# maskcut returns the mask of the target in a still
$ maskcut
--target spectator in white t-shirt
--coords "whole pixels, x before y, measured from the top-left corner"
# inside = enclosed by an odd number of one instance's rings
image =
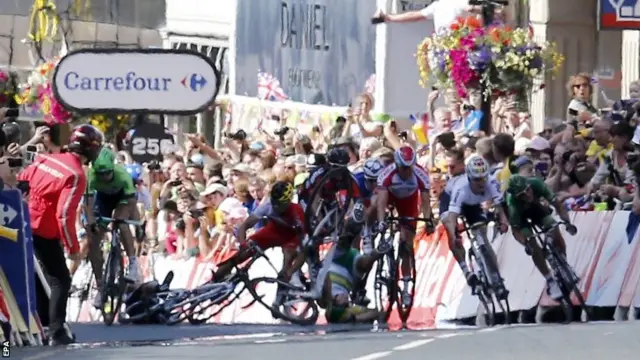
[[[420,10],[411,11],[399,14],[386,14],[379,9],[374,16],[374,18],[380,18],[385,22],[405,23],[410,22],[417,22],[427,20],[433,20],[436,32],[447,29],[458,17],[463,17],[468,16],[474,13],[478,14],[482,9],[478,6],[469,5],[469,0],[439,0]]]

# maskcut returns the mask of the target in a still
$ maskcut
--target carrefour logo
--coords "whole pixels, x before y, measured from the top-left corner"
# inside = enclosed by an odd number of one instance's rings
[[[122,76],[98,77],[84,76],[74,71],[65,74],[64,81],[65,88],[70,90],[93,91],[169,91],[169,86],[173,79],[166,77],[140,77],[133,70]],[[192,74],[182,78],[180,82],[184,87],[194,92],[202,90],[207,83],[206,78],[199,74]]]
[[[85,112],[117,112],[138,111],[182,114],[199,112],[213,102],[217,94],[220,80],[219,74],[211,60],[197,53],[189,51],[152,49],[148,50],[104,49],[85,49],[69,54],[60,61],[54,75],[54,92],[59,101],[70,110]]]

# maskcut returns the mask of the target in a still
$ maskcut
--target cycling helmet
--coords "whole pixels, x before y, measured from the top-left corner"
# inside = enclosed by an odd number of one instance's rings
[[[507,184],[507,193],[513,195],[517,195],[525,191],[529,187],[529,183],[525,177],[517,175],[512,175],[509,179]]]
[[[489,166],[487,162],[484,158],[479,155],[471,155],[467,160],[465,164],[465,170],[466,174],[469,179],[475,179],[486,178],[489,174]]]
[[[383,164],[380,160],[376,159],[370,159],[365,162],[365,163],[363,167],[363,170],[365,178],[371,180],[375,180],[377,179],[384,168]]]
[[[312,169],[325,165],[327,162],[325,155],[321,154],[311,153],[313,154],[309,154],[307,158],[306,165],[308,169]]]
[[[271,189],[270,195],[271,203],[274,205],[281,205],[291,203],[295,191],[293,186],[290,182],[280,181],[274,184]]]
[[[101,150],[104,139],[102,132],[101,132],[93,126],[86,124],[77,126],[73,129],[69,140],[68,151],[85,156],[90,162],[94,161],[98,156]]]
[[[394,161],[397,167],[408,167],[413,166],[416,162],[417,156],[415,151],[412,147],[408,146],[403,146],[394,151]]]
[[[92,164],[92,168],[98,173],[108,173],[113,171],[115,167],[115,155],[110,149],[106,148],[102,148],[99,154]]]
[[[333,166],[342,167],[346,167],[348,164],[350,159],[349,154],[345,149],[337,147],[339,148],[334,148],[330,150],[327,154],[326,158],[328,163]]]
[[[141,165],[135,163],[126,166],[126,170],[131,176],[135,184],[141,180],[142,173],[142,169]]]

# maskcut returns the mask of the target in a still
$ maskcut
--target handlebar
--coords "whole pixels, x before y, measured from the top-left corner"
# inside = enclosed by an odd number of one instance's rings
[[[141,227],[144,226],[144,223],[139,221],[129,220],[120,219],[116,219],[108,217],[98,217],[98,219],[97,219],[99,223],[107,223],[107,224],[111,223],[115,225],[125,224],[128,225],[132,225],[137,227]]]
[[[477,222],[473,224],[463,226],[463,228],[459,230],[461,232],[472,231],[488,225],[490,223],[487,221],[480,221],[482,222]]]
[[[548,227],[539,228],[539,232],[536,232],[532,235],[527,238],[527,242],[535,239],[540,235],[544,235],[559,227],[561,225],[565,225],[565,226],[570,225],[572,224],[563,221],[559,221]]]
[[[409,222],[414,221],[429,222],[433,222],[433,219],[420,217],[402,217],[388,216],[386,219],[387,222],[393,221],[397,221],[401,223]]]

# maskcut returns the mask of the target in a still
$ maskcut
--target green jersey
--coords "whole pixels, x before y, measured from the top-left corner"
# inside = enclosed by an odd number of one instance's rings
[[[539,199],[543,198],[552,204],[556,201],[556,196],[542,180],[536,177],[530,177],[526,179],[527,183],[533,191],[534,201],[530,202],[525,202],[517,198],[511,194],[507,194],[506,201],[509,221],[514,229],[520,229],[528,227],[527,219],[532,221],[535,225],[548,225],[554,221],[550,214],[550,210],[540,203]]]
[[[87,179],[88,193],[100,193],[108,195],[114,195],[121,194],[126,197],[135,196],[136,192],[137,192],[131,176],[122,165],[116,164],[114,167],[113,178],[109,181],[101,180],[96,174],[95,170],[92,168],[88,170]]]

